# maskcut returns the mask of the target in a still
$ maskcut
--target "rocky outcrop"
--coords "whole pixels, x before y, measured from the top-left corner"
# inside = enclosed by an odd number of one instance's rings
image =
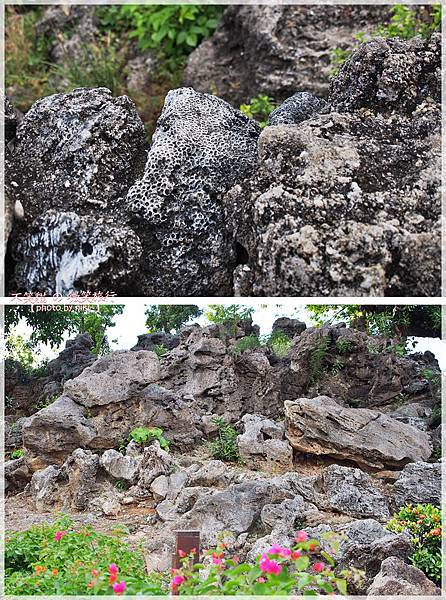
[[[277,108],[272,111],[268,119],[268,125],[294,124],[298,124],[311,118],[324,111],[324,109],[328,109],[328,104],[323,100],[307,92],[298,92],[284,102]]]
[[[156,346],[163,346],[165,349],[170,350],[178,346],[180,342],[180,338],[179,335],[174,335],[163,332],[157,332],[153,333],[138,335],[138,341],[136,345],[130,349],[134,351],[143,350],[154,351]]]
[[[435,401],[429,382],[424,375],[425,363],[422,355],[398,356],[391,341],[379,336],[370,336],[356,329],[338,325],[306,329],[295,341],[290,352],[290,368],[283,373],[283,384],[284,398],[293,399],[292,393],[308,397],[323,395],[335,398],[338,403],[348,406],[361,408],[394,407],[394,411],[389,415],[406,422],[400,413],[395,415],[395,411],[402,410],[415,402],[430,411]],[[432,363],[429,368],[439,374],[438,363]],[[406,402],[400,403],[406,398]]]
[[[283,333],[292,339],[297,335],[300,335],[307,327],[305,323],[296,319],[291,318],[287,317],[282,317],[275,320],[273,324],[272,331],[275,332],[281,332]]]
[[[373,518],[384,521],[390,518],[389,502],[382,492],[378,490],[371,477],[359,469],[353,469],[337,465],[332,465],[324,469],[322,476],[324,492],[327,498],[330,509],[334,512],[339,512],[359,518]]]
[[[158,380],[160,374],[158,357],[153,353],[146,351],[129,352],[119,351],[99,358],[92,366],[88,367],[77,377],[66,382],[63,392],[76,402],[85,407],[95,407],[117,403],[124,403],[135,396],[150,384]],[[109,386],[113,379],[113,387]]]
[[[142,283],[143,295],[179,296],[192,295],[230,295],[230,274],[235,264],[235,247],[228,237],[218,196],[228,190],[231,186],[252,173],[257,163],[257,142],[260,129],[256,123],[219,98],[198,93],[188,87],[168,92],[152,141],[143,177],[135,183],[128,193],[127,202],[130,212],[144,220],[144,227],[152,233],[146,241],[145,251],[150,257],[150,271]]]
[[[354,567],[364,572],[359,581],[350,583],[350,594],[365,595],[374,578],[380,570],[382,562],[391,556],[406,562],[413,547],[408,533],[396,534],[390,533],[379,523],[371,518],[359,521],[355,521],[344,528],[342,532],[346,539],[341,544],[339,553],[336,558],[337,571]]]
[[[268,470],[274,471],[278,468],[287,470],[292,468],[293,456],[293,452],[289,443],[283,439],[285,431],[283,425],[275,422],[260,415],[255,415],[247,414],[242,419],[244,426],[244,430],[243,434],[238,436],[237,441],[240,456],[247,465],[253,468],[262,468],[263,465]]]
[[[28,450],[27,461],[33,471],[55,464],[62,465],[66,458],[77,448],[86,448],[95,437],[96,432],[89,421],[84,415],[84,408],[66,396],[62,396],[47,407],[39,411],[29,418],[23,427],[23,445]]]
[[[115,289],[119,287],[118,277],[125,283],[126,269],[140,254],[139,242],[122,221],[122,198],[142,170],[146,151],[145,130],[132,101],[124,95],[115,99],[107,88],[89,89],[80,88],[68,94],[58,94],[38,100],[27,113],[17,129],[14,151],[8,164],[6,176],[10,183],[13,200],[19,200],[24,208],[25,220],[17,234],[12,257],[16,264],[14,280],[15,287],[52,294],[57,292],[66,294],[84,283],[89,288],[110,289],[114,279]]]
[[[10,493],[16,493],[22,491],[31,479],[31,474],[24,457],[22,457],[11,460],[5,462],[4,467],[5,488],[5,492]]]
[[[330,98],[332,112],[314,117],[297,126],[281,125],[265,128],[259,139],[260,167],[252,177],[233,187],[224,198],[227,221],[233,223],[234,238],[245,250],[248,257],[235,274],[234,288],[237,296],[300,296],[335,295],[349,296],[416,295],[437,295],[439,291],[440,239],[439,219],[440,211],[440,106],[439,101],[440,37],[435,33],[427,42],[418,38],[408,41],[373,40],[363,45],[342,68],[338,76],[333,80]]]
[[[237,105],[249,101],[256,93],[270,95],[276,100],[283,100],[298,90],[306,90],[325,97],[328,93],[332,68],[331,55],[336,48],[352,49],[355,45],[354,35],[359,31],[371,32],[376,24],[389,18],[387,7],[369,6],[279,6],[231,6],[227,8],[214,35],[209,39],[203,41],[190,56],[184,75],[184,83],[200,91],[214,93]]]
[[[369,588],[367,594],[369,596],[418,596],[422,597],[433,596],[442,594],[441,589],[435,586],[426,576],[421,570],[413,566],[409,565],[397,557],[392,556],[383,560],[379,573],[375,577],[372,584]]]
[[[323,456],[329,456],[342,460],[350,460],[367,467],[381,468],[385,466],[402,467],[407,463],[427,459],[431,453],[429,438],[426,434],[408,425],[399,422],[381,413],[365,409],[354,409],[342,407],[330,398],[321,396],[310,399],[303,398],[295,401],[285,401],[285,408],[287,427],[286,435],[293,448],[299,452]]]
[[[439,507],[441,500],[441,462],[436,463],[416,462],[406,465],[400,474],[394,485],[395,498],[395,502],[398,508],[407,503],[430,503]]]
[[[61,351],[56,359],[51,360],[48,364],[48,373],[52,380],[62,383],[77,376],[88,366],[95,362],[97,358],[91,351],[94,345],[92,338],[88,333],[78,334],[74,339],[66,340],[65,349]]]

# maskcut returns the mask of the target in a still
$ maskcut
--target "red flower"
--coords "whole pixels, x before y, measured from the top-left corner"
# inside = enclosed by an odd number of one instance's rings
[[[319,573],[323,571],[325,566],[323,562],[318,562],[314,564],[313,567],[312,567],[315,572]]]
[[[293,551],[291,556],[293,557],[291,558],[295,560],[301,557],[301,553],[298,551]]]

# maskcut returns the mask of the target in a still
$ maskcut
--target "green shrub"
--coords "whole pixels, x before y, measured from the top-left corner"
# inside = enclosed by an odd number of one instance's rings
[[[190,4],[178,5],[128,5],[98,8],[102,26],[106,29],[120,32],[127,31],[129,37],[136,40],[140,50],[154,49],[165,58],[169,59],[173,63],[181,63],[194,48],[199,44],[201,40],[212,35],[217,26],[224,7],[215,5],[194,5]]]
[[[309,378],[310,385],[314,385],[317,381],[321,379],[324,373],[325,366],[325,362],[327,355],[328,349],[330,342],[329,336],[322,334],[316,346],[312,351],[310,355],[309,361],[310,373],[310,380]]]
[[[260,127],[264,128],[267,124],[268,118],[270,114],[276,107],[269,96],[260,94],[253,98],[252,98],[249,104],[241,104],[240,109],[245,115],[258,121]]]
[[[370,34],[371,38],[379,36],[387,38],[391,38],[398,37],[405,40],[410,39],[418,35],[426,39],[436,30],[440,30],[442,11],[440,4],[431,6],[431,11],[427,20],[417,14],[417,10],[408,6],[400,4],[396,4],[390,8],[390,18],[388,23],[377,25],[376,29]],[[335,48],[331,54],[332,76],[336,76],[341,66],[348,60],[359,45],[366,41],[366,35],[362,32],[353,36],[357,43],[356,47],[352,50],[339,48]]]
[[[24,449],[20,448],[18,449],[14,449],[10,454],[10,459],[13,460],[20,458],[24,456]]]
[[[245,336],[236,341],[234,347],[234,351],[236,355],[242,354],[245,350],[257,348],[261,346],[260,339],[254,334],[250,334],[252,335]]]
[[[163,436],[163,430],[158,427],[139,427],[132,430],[128,436],[128,440],[131,441],[132,440],[141,445],[143,445],[156,439],[159,443],[161,448],[167,451],[169,450],[169,443],[167,439]]]
[[[205,552],[207,567],[201,562],[192,567],[189,555],[183,558],[181,568],[164,574],[146,573],[142,546],[133,549],[124,541],[125,530],[119,528],[111,535],[96,532],[90,526],[75,530],[73,521],[66,517],[61,517],[51,524],[35,525],[27,531],[7,534],[5,548],[5,593],[12,596],[75,595],[165,595],[175,591],[181,595],[287,595],[291,593],[309,595],[320,594],[347,593],[347,580],[359,578],[357,573],[346,571],[334,574],[335,564],[331,555],[336,553],[339,547],[339,536],[330,532],[321,535],[330,549],[330,553],[321,550],[319,543],[302,531],[296,532],[296,543],[289,548],[274,544],[252,564],[242,563],[229,555],[223,544]]]
[[[154,351],[156,355],[160,358],[165,355],[168,351],[168,349],[162,344],[158,344],[154,346]]]
[[[230,462],[236,462],[240,460],[237,442],[238,433],[232,426],[226,423],[222,417],[217,416],[212,419],[212,423],[217,427],[218,435],[217,439],[208,444],[209,451],[214,459]]]
[[[270,347],[272,351],[277,357],[282,358],[287,355],[290,351],[292,346],[292,340],[284,332],[280,331],[276,331],[271,334],[267,340],[266,344]]]
[[[336,348],[340,354],[348,354],[352,349],[353,345],[351,341],[350,340],[338,339],[336,342]]]
[[[413,535],[412,540],[416,550],[411,554],[410,559],[413,564],[420,569],[431,579],[438,584],[441,580],[441,573],[442,557],[441,546],[442,536],[441,513],[440,509],[430,504],[418,504],[414,506],[410,504],[402,507],[398,513],[387,523],[386,528],[391,531],[397,533],[407,530]]]

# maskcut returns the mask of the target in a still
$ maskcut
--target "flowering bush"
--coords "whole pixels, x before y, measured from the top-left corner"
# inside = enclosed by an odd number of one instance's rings
[[[415,550],[410,557],[411,562],[420,569],[431,579],[437,583],[441,581],[442,559],[441,543],[442,537],[441,512],[439,508],[429,504],[418,504],[415,506],[408,504],[400,509],[400,510],[387,524],[386,528],[391,531],[397,533],[407,530],[413,535],[412,540],[415,546]]]
[[[332,554],[336,553],[340,541],[334,538],[334,534],[326,536],[331,548],[331,553],[323,551],[317,540],[309,539],[305,531],[299,531],[296,535],[296,544],[291,548],[274,544],[258,557],[255,565],[240,563],[236,557],[225,557],[225,545],[220,543],[216,549],[205,552],[205,562],[211,562],[210,566],[200,563],[191,566],[191,556],[184,557],[182,568],[174,571],[171,586],[172,590],[181,595],[280,595],[295,593],[306,595],[329,594],[347,594],[347,580],[354,575],[346,570],[335,575]],[[206,569],[204,577],[202,570]]]
[[[192,565],[191,557],[179,552],[183,567],[166,574],[146,574],[142,548],[131,549],[123,539],[124,531],[118,530],[112,536],[93,531],[91,527],[76,529],[72,521],[66,517],[61,517],[52,524],[34,526],[27,531],[7,535],[5,558],[5,592],[10,595],[166,595],[172,591],[182,594],[198,595],[273,594],[300,593],[305,595],[347,593],[347,580],[353,575],[346,571],[335,574],[333,556],[339,543],[336,539],[329,540],[330,553],[322,550],[318,541],[309,539],[304,531],[297,532],[295,545],[291,548],[274,544],[258,558],[255,565],[240,562],[237,557],[230,557],[223,543],[204,553],[203,562]]]
[[[125,532],[118,528],[112,536],[96,532],[90,527],[75,528],[73,522],[65,516],[59,518],[52,524],[37,525],[26,531],[6,535],[5,554],[5,592],[12,595],[120,595],[124,593],[133,594],[159,595],[165,594],[168,588],[168,578],[155,574],[146,575],[144,557],[141,548],[131,549],[123,539]]]

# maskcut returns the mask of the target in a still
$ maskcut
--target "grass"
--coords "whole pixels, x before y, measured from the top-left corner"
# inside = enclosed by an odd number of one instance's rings
[[[16,108],[25,113],[37,99],[56,93],[67,93],[78,87],[107,87],[115,96],[128,95],[134,101],[149,136],[153,133],[164,103],[164,99],[168,91],[180,85],[181,73],[173,71],[161,63],[149,86],[137,93],[131,92],[127,89],[127,72],[126,65],[130,42],[125,34],[105,33],[94,43],[86,44],[80,51],[80,58],[77,62],[68,56],[58,64],[52,63],[50,58],[51,38],[38,39],[35,33],[35,26],[41,17],[43,8],[24,9],[20,7],[8,6],[5,12],[5,83],[6,92]]]

